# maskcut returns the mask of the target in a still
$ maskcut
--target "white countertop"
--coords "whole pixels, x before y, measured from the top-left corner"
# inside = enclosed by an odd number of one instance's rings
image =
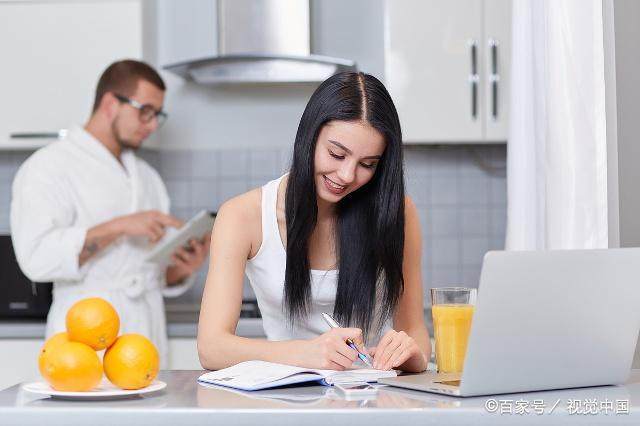
[[[120,426],[145,424],[162,425],[283,425],[378,425],[485,424],[538,424],[553,425],[588,424],[640,424],[640,370],[634,370],[626,385],[598,387],[467,398],[458,398],[388,387],[379,390],[375,398],[356,401],[348,401],[333,393],[330,388],[321,386],[294,387],[248,393],[227,390],[223,388],[208,388],[197,384],[196,379],[203,371],[163,371],[158,378],[169,384],[165,390],[151,396],[115,401],[67,401],[44,398],[22,391],[19,384],[0,392],[0,409],[3,424],[20,425],[116,425]],[[597,414],[571,413],[576,401],[585,405],[597,403]],[[492,403],[503,404],[510,402],[513,408],[502,414],[488,410]],[[532,408],[536,401],[544,404],[543,413],[537,414]],[[516,414],[516,404],[528,406],[529,413]],[[607,401],[612,401],[612,409],[606,414],[600,406]],[[619,401],[627,401],[628,414],[617,405]]]

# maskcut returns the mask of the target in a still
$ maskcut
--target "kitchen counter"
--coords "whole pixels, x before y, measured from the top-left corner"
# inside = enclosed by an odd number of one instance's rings
[[[389,387],[381,388],[375,398],[347,401],[331,388],[315,385],[253,392],[253,393],[206,387],[195,383],[202,371],[161,371],[159,378],[169,384],[165,390],[149,396],[115,401],[71,401],[57,400],[26,393],[17,385],[0,392],[0,410],[4,424],[21,425],[134,425],[146,424],[163,425],[242,425],[255,424],[266,425],[295,424],[331,426],[360,424],[375,425],[488,424],[543,424],[547,425],[592,424],[640,424],[640,370],[634,370],[626,385],[467,398],[457,398]],[[582,407],[598,407],[594,415],[584,408],[574,412],[578,400]],[[528,406],[528,413],[517,414],[516,406]],[[494,402],[499,406],[512,407],[501,414]],[[533,408],[534,404],[543,411],[539,415]],[[607,401],[613,403],[610,410],[602,407],[609,407]]]
[[[0,339],[43,339],[45,334],[45,322],[41,321],[8,320],[0,321]],[[240,318],[237,327],[237,335],[245,337],[264,337],[264,332],[261,318]],[[195,338],[197,335],[197,322],[168,322],[167,327],[167,333],[170,338]]]

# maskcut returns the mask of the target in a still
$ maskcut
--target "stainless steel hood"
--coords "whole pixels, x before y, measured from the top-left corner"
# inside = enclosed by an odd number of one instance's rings
[[[163,68],[192,81],[203,84],[240,83],[274,83],[319,82],[338,72],[357,69],[354,61],[310,54],[310,29],[309,0],[217,0],[217,14],[218,54],[214,56],[167,65]]]

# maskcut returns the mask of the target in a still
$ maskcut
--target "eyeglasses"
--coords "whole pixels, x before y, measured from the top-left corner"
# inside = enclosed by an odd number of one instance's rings
[[[167,113],[161,110],[156,110],[152,105],[146,104],[142,104],[134,100],[124,96],[116,94],[113,95],[121,102],[129,104],[131,106],[137,109],[139,113],[139,119],[144,123],[148,123],[154,118],[156,118],[158,128],[162,126],[168,117]]]

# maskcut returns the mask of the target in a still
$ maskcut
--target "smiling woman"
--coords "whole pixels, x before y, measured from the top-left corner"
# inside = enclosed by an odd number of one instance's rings
[[[393,102],[381,82],[374,77],[361,73],[340,73],[323,82],[313,94],[302,116],[296,137],[292,167],[288,174],[263,186],[226,202],[220,210],[213,230],[210,266],[203,298],[198,336],[199,359],[205,368],[218,369],[247,360],[258,359],[307,367],[338,369],[349,368],[358,357],[358,351],[373,355],[375,368],[383,369],[398,368],[408,371],[425,370],[430,353],[428,333],[424,324],[420,260],[421,243],[416,208],[404,193],[400,123]],[[268,341],[235,337],[242,295],[242,276],[246,272],[258,300]],[[337,320],[350,328],[335,328],[329,331],[321,316],[322,311],[332,312]],[[344,343],[348,338],[355,342],[356,350]],[[378,341],[377,347],[364,346]]]
[[[345,121],[331,121],[323,127],[318,138],[315,156],[315,164],[320,180],[316,182],[316,186],[322,189],[318,195],[324,200],[321,194],[325,191],[321,188],[326,188],[332,194],[336,196],[343,196],[358,189],[371,179],[375,171],[375,168],[385,149],[385,140],[379,132],[368,124],[360,121],[349,122]],[[334,197],[325,200],[334,203],[340,200]],[[333,179],[322,171],[333,171]],[[342,141],[353,147],[354,151],[338,141]]]

